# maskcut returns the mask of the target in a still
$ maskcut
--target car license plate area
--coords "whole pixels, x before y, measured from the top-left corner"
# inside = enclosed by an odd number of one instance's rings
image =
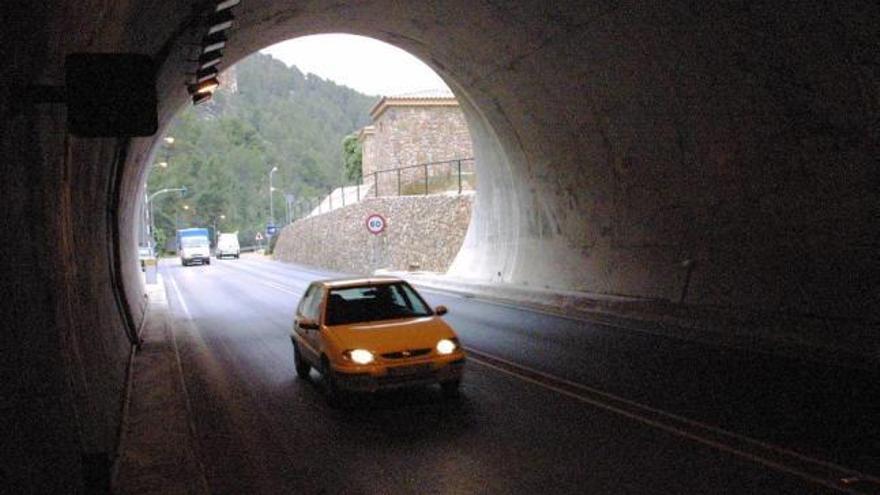
[[[405,376],[409,376],[425,374],[429,373],[431,370],[430,362],[425,364],[422,364],[392,367],[388,368],[388,376],[398,377]]]

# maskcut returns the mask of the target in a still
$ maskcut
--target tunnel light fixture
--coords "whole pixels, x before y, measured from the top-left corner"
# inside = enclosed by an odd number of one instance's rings
[[[214,67],[212,67],[205,69],[201,69],[196,72],[196,83],[201,83],[210,79],[217,77],[219,73],[218,69]]]
[[[206,53],[200,56],[198,61],[200,69],[204,69],[218,65],[222,60],[223,52],[218,50],[219,51],[213,51],[209,53]]]
[[[215,8],[215,12],[220,12],[231,8],[237,6],[240,2],[240,0],[222,0],[217,3]]]
[[[203,38],[202,45],[203,46],[202,53],[205,54],[214,51],[220,50],[224,48],[226,43],[228,40],[226,36],[222,31],[217,33],[209,34]]]
[[[193,95],[192,100],[194,106],[202,104],[207,102],[211,100],[214,94],[211,93],[204,93],[198,94]]]
[[[223,49],[225,46],[226,41],[220,41],[208,44],[203,46],[203,53],[206,53]]]
[[[208,33],[209,35],[229,29],[232,25],[235,18],[231,11],[227,10],[217,12],[208,17],[208,27],[209,25]]]
[[[219,86],[221,82],[215,77],[210,78],[193,84],[188,87],[190,94],[194,95],[207,94],[213,93]]]

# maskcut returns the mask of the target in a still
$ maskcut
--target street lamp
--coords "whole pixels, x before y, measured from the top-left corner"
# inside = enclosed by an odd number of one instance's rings
[[[150,195],[147,199],[149,214],[149,223],[150,227],[149,234],[150,239],[152,240],[155,229],[154,212],[153,207],[154,199],[158,196],[165,193],[179,191],[183,194],[185,194],[187,190],[186,186],[178,188],[169,188],[163,189],[154,193]]]
[[[215,215],[214,219],[213,224],[215,239],[215,244],[219,238],[219,233],[217,225],[218,225],[217,221],[217,217]],[[221,221],[226,219],[226,214],[222,214],[218,216]],[[221,224],[222,226],[222,221]]]
[[[161,168],[168,168],[168,162],[170,158],[170,153],[169,148],[175,143],[175,138],[171,136],[168,136],[163,139],[165,144],[164,149],[164,160],[163,160],[155,164]]]
[[[291,193],[286,193],[285,195],[287,211],[287,224],[290,224],[292,220],[291,215],[291,211],[290,206],[295,200],[295,196]]]
[[[273,226],[275,224],[274,217],[273,192],[274,194],[273,179],[273,174],[278,171],[278,166],[273,166],[269,173],[269,180],[270,202],[270,222]]]

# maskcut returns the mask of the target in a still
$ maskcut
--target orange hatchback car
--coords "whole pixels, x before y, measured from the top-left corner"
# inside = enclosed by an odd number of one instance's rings
[[[448,311],[442,305],[433,310],[407,282],[397,278],[383,277],[316,281],[309,286],[298,306],[291,334],[296,372],[300,378],[307,378],[312,367],[322,374],[330,402],[336,402],[343,393],[350,391],[372,392],[376,390],[409,386],[439,384],[446,395],[456,395],[462,379],[465,354],[454,331],[440,317]]]

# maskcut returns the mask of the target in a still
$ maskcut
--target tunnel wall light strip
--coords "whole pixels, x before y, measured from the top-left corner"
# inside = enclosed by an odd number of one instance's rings
[[[210,15],[207,23],[209,27],[208,34],[209,35],[229,29],[232,25],[235,18],[233,14],[228,10],[227,10]]]
[[[192,96],[193,105],[199,105],[207,102],[211,100],[213,96],[213,93],[203,93],[201,94],[196,94]]]
[[[222,61],[223,53],[222,51],[212,51],[214,52],[207,53],[200,56],[198,61],[199,65],[199,69],[205,69],[216,66]]]
[[[218,41],[218,42],[207,44],[203,47],[202,53],[207,53],[225,48],[226,41]]]
[[[202,39],[201,50],[198,60],[198,67],[195,73],[195,80],[187,84],[187,88],[191,96],[194,105],[198,105],[211,100],[214,92],[221,84],[218,78],[219,70],[215,67],[221,63],[224,49],[228,40],[225,31],[232,28],[235,18],[230,9],[240,4],[240,0],[217,0],[211,13],[207,15],[206,23],[207,31]]]
[[[220,12],[231,8],[237,6],[240,2],[240,0],[223,0],[218,3],[215,8],[215,12]]]
[[[202,41],[203,48],[202,52],[206,53],[224,48],[226,43],[228,39],[224,33],[220,32],[221,33],[216,33],[205,36]]]
[[[212,93],[220,86],[220,81],[216,77],[212,77],[193,85],[190,85],[189,88],[190,93],[195,95],[208,93]]]
[[[200,83],[212,78],[216,78],[219,73],[218,69],[211,67],[212,68],[202,69],[196,72],[196,82]]]

